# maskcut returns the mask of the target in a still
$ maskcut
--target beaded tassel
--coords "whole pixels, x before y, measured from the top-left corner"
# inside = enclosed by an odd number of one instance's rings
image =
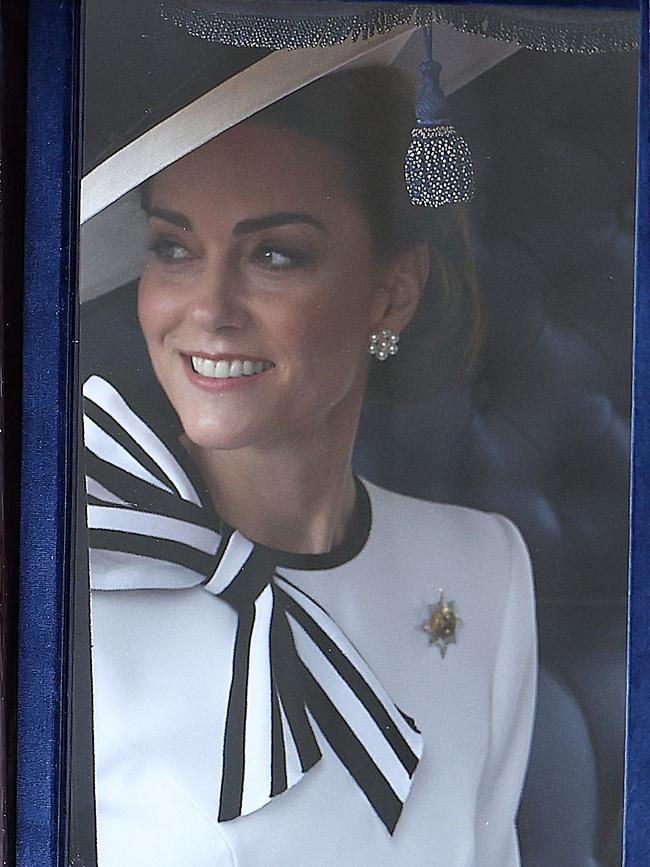
[[[432,59],[432,31],[427,25],[423,30],[425,41],[425,60],[419,67],[422,79],[416,102],[417,127],[412,131],[412,140],[405,157],[405,177],[408,192],[414,205],[430,207],[439,207],[447,204],[470,201],[474,194],[474,174],[469,146],[448,119],[445,97],[439,85],[440,65]]]

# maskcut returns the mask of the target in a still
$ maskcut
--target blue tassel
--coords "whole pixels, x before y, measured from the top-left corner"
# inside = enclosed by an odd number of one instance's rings
[[[474,174],[470,150],[466,142],[449,121],[445,97],[439,85],[440,65],[432,59],[432,31],[427,25],[423,30],[425,42],[425,60],[419,67],[422,80],[416,99],[417,126],[412,132],[412,139],[405,158],[405,177],[407,189],[413,204],[428,207],[440,207],[448,204],[471,201],[474,194]]]

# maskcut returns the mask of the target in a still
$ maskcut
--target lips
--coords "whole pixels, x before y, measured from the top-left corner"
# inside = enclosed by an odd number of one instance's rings
[[[192,355],[191,360],[192,368],[198,374],[205,377],[219,379],[237,378],[243,376],[255,376],[274,366],[270,361],[245,359],[227,359],[223,358],[213,359]]]

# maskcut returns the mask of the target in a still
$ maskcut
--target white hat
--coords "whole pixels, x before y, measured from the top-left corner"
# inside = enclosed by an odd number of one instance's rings
[[[535,10],[517,9],[517,16],[496,7],[423,7],[358,3],[235,0],[169,0],[153,4],[148,0],[125,4],[122,0],[87,3],[85,48],[86,74],[84,122],[85,172],[81,185],[80,287],[82,300],[90,299],[139,276],[145,259],[146,222],[137,191],[139,185],[181,157],[276,101],[331,72],[362,65],[398,64],[412,72],[421,54],[421,41],[415,37],[419,25],[433,23],[436,58],[442,64],[441,85],[446,94],[454,92],[523,46],[582,51],[633,47],[634,26],[628,15],[585,20],[573,9],[571,21],[558,22],[547,9],[542,17]],[[268,46],[306,44],[311,47],[273,49]]]

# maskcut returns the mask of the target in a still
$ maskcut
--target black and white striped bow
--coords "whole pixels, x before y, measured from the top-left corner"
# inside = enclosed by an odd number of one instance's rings
[[[83,388],[91,580],[95,589],[177,589],[201,586],[236,609],[238,618],[223,747],[223,765],[218,818],[223,821],[251,813],[296,783],[322,756],[312,723],[316,724],[391,834],[396,826],[422,750],[422,739],[413,722],[397,708],[358,652],[322,607],[276,571],[278,552],[250,541],[237,531],[220,524],[211,503],[179,449],[169,448],[108,381],[94,374]]]

